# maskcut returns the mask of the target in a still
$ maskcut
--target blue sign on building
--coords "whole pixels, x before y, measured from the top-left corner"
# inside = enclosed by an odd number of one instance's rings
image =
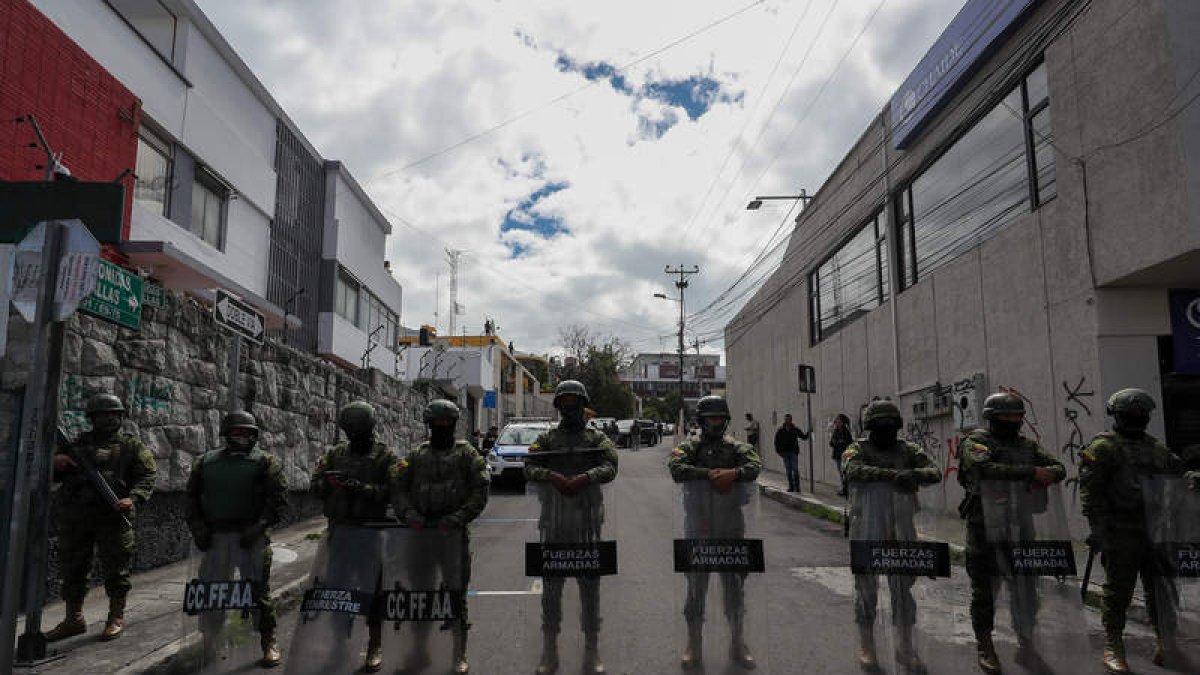
[[[1174,372],[1181,374],[1200,374],[1200,290],[1190,289],[1172,289],[1169,293],[1169,303],[1172,328]]]
[[[497,392],[494,390],[488,390],[484,392],[483,403],[483,407],[486,409],[495,409],[497,406]]]
[[[1037,0],[969,0],[893,96],[890,107],[894,148],[903,149],[913,140],[926,122],[939,111],[1001,36],[1016,25],[1017,19]]]

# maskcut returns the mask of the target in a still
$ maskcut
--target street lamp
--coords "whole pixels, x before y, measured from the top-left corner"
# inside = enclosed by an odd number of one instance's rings
[[[805,189],[801,189],[799,195],[781,196],[777,195],[771,196],[757,196],[746,205],[746,210],[756,210],[760,208],[764,201],[779,200],[785,200],[792,201],[799,200],[803,202],[804,206],[814,197],[807,194]]]

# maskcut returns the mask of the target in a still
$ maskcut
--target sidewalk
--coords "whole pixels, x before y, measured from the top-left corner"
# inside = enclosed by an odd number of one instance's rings
[[[124,634],[113,642],[99,642],[97,638],[107,617],[107,599],[102,588],[94,588],[89,592],[83,610],[89,626],[86,634],[48,645],[49,660],[33,666],[15,666],[13,672],[28,675],[91,673],[143,673],[161,668],[170,662],[182,647],[198,637],[195,632],[187,634],[182,606],[184,587],[194,570],[190,562],[185,561],[136,574],[128,601]],[[317,549],[317,539],[326,527],[323,517],[298,523],[272,534],[273,562],[271,579],[273,592],[282,608],[287,607],[289,598],[300,595]],[[64,617],[64,606],[61,601],[46,605],[41,628],[48,631]],[[17,634],[23,633],[23,619],[18,621]],[[188,625],[195,626],[193,618]]]
[[[802,479],[800,493],[791,493],[786,490],[787,485],[786,476],[780,472],[765,469],[760,475],[758,481],[762,496],[817,517],[844,524],[849,500],[837,495],[837,486],[819,482],[815,483],[815,491],[809,492],[809,483]],[[919,532],[921,538],[948,542],[952,560],[958,566],[963,562],[966,523],[954,515],[942,513],[934,517],[929,531]],[[1101,600],[1101,590],[1105,580],[1103,568],[1098,558],[1094,561],[1085,607],[1099,612]],[[1135,593],[1128,615],[1129,619],[1148,625],[1150,621],[1139,583],[1139,591]],[[1073,541],[1078,576],[1068,581],[1077,587],[1081,583],[1087,560],[1087,546],[1081,541]],[[1188,630],[1195,632],[1200,629],[1200,613],[1184,611],[1179,618],[1181,623],[1192,626]],[[960,570],[955,574],[965,574],[965,570]]]

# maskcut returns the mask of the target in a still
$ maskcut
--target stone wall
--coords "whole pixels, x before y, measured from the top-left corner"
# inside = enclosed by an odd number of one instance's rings
[[[64,371],[60,391],[60,421],[70,434],[90,428],[83,413],[87,398],[95,392],[112,392],[123,398],[130,412],[124,429],[141,437],[159,463],[155,496],[137,516],[138,544],[135,565],[139,570],[175,561],[187,554],[189,539],[184,522],[184,490],[193,460],[201,453],[219,446],[219,425],[226,406],[229,382],[228,357],[232,342],[226,332],[215,325],[210,312],[188,300],[169,296],[166,309],[145,308],[140,330],[125,329],[80,313],[66,324],[63,357]],[[428,400],[443,395],[436,390],[405,385],[375,370],[351,372],[272,341],[261,346],[244,342],[237,385],[242,405],[256,416],[261,429],[260,446],[281,459],[292,492],[290,521],[320,514],[320,505],[308,495],[310,471],[323,451],[338,440],[336,418],[339,407],[353,400],[366,399],[377,407],[379,439],[402,455],[426,437],[420,414]],[[8,460],[16,447],[15,423],[19,418],[19,400],[29,361],[29,326],[14,314],[10,315],[8,352],[0,362],[0,452]],[[52,527],[50,590],[57,593],[55,554]]]

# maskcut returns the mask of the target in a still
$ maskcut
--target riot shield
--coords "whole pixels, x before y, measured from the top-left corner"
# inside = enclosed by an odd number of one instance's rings
[[[324,535],[313,564],[308,586],[300,603],[293,640],[285,661],[286,673],[300,675],[324,675],[337,672],[354,672],[364,662],[370,634],[380,635],[381,628],[376,612],[375,596],[379,590],[385,528],[349,525],[331,525]]]
[[[183,673],[231,673],[254,668],[261,655],[259,644],[259,632],[264,620],[273,622],[273,617],[265,617],[259,606],[267,587],[264,582],[264,555],[267,545],[265,538],[247,548],[241,548],[239,532],[220,532],[215,534],[208,550],[204,553],[194,549],[184,594],[184,617],[183,628],[186,647],[180,660]]]
[[[465,631],[467,627],[466,582],[470,565],[466,530],[414,529],[396,526],[386,531],[383,546],[383,569],[379,611],[383,621],[383,647],[384,661],[389,671],[411,675],[419,673],[448,673],[453,669],[456,640],[465,645]]]
[[[1146,593],[1147,606],[1162,648],[1164,665],[1174,671],[1197,672],[1200,668],[1200,584],[1200,494],[1181,478],[1163,475],[1145,478],[1142,484],[1148,535],[1151,550],[1142,572]]]
[[[1087,625],[1077,585],[1066,581],[1077,574],[1076,562],[1060,485],[1040,487],[1025,481],[984,480],[979,487],[984,522],[967,523],[967,566],[972,578],[972,616],[976,633],[991,632],[999,659],[1006,667],[1014,663],[1016,672],[1065,673],[1077,668],[1079,655],[1088,652]]]
[[[758,536],[759,493],[755,482],[735,482],[728,492],[721,493],[707,479],[676,483],[674,511],[673,569],[675,573],[675,604],[672,649],[674,667],[703,668],[706,673],[740,673],[751,667],[767,673],[768,631],[763,540]]]
[[[525,574],[533,580],[532,588],[541,592],[531,596],[525,610],[525,662],[520,670],[532,673],[539,664],[558,664],[558,672],[579,672],[599,660],[613,673],[623,672],[618,640],[609,638],[609,628],[619,633],[624,628],[618,613],[622,607],[613,575],[617,575],[616,519],[610,484],[587,486],[572,494],[564,494],[547,482],[529,482],[526,487],[527,503],[537,519],[536,541],[525,542]]]
[[[962,648],[952,590],[944,580],[950,576],[950,552],[935,509],[921,507],[917,493],[899,489],[891,482],[853,482],[850,486],[850,522],[851,570],[854,576],[854,619],[860,644],[860,660],[868,653],[879,666],[891,673],[968,672],[971,663],[960,663]],[[886,593],[879,587],[886,584]]]

